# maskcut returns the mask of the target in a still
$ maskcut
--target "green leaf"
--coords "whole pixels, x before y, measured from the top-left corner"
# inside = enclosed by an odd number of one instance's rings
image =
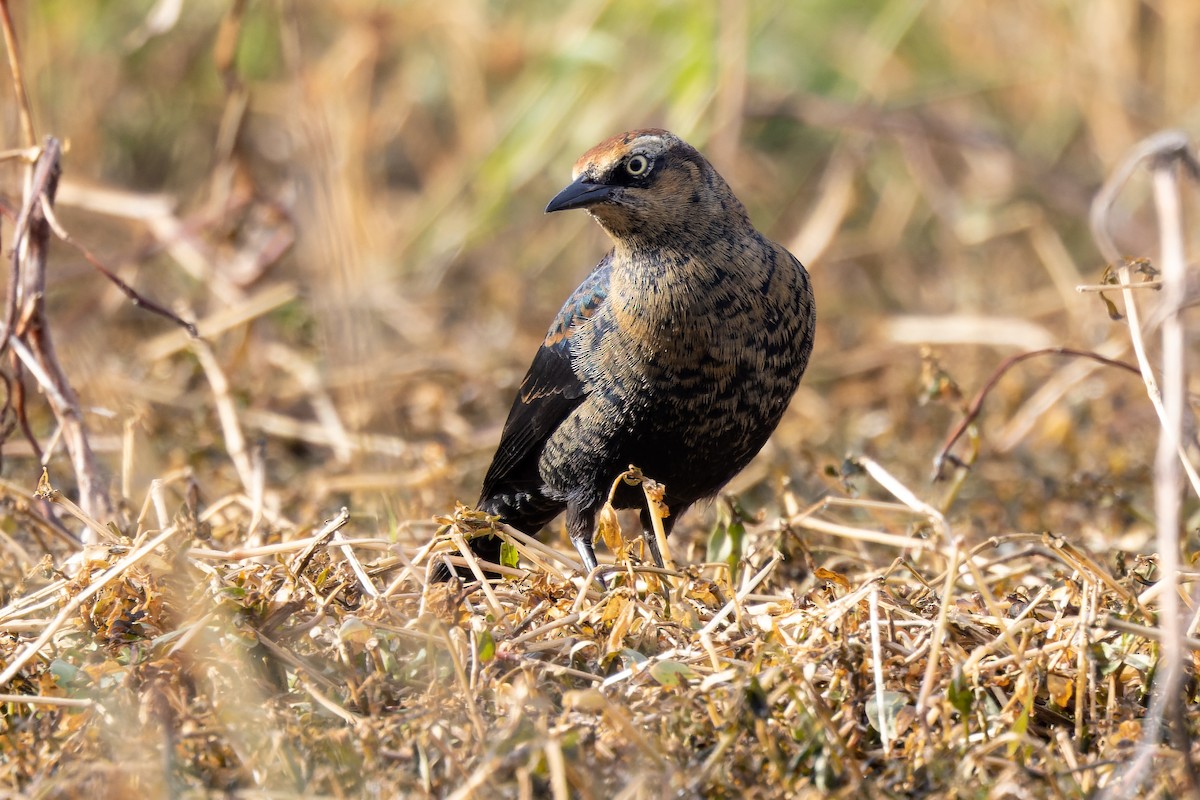
[[[1032,682],[1027,682],[1020,713],[1012,725],[1011,732],[1015,735],[1007,746],[1007,754],[1010,759],[1017,753],[1018,748],[1022,747],[1022,739],[1027,731],[1035,697]]]
[[[644,664],[649,660],[647,656],[634,649],[628,648],[622,648],[617,654],[621,660],[623,668],[628,669]]]
[[[352,616],[348,616],[343,622],[339,628],[338,633],[339,640],[343,642],[347,642],[360,645],[364,644],[372,638],[373,632],[369,626],[359,618]]]
[[[519,564],[519,551],[514,545],[507,541],[502,541],[500,551],[500,565],[516,569]]]
[[[55,677],[60,686],[72,683],[81,672],[79,668],[61,659],[53,659],[48,668]]]
[[[882,708],[879,703],[877,695],[872,695],[866,704],[866,715],[870,726],[881,733],[886,729],[888,739],[895,740],[900,729],[898,720],[901,711],[910,705],[908,694],[887,690],[882,693]]]
[[[477,655],[481,663],[487,663],[495,659],[496,647],[495,641],[490,629],[485,629],[479,633],[477,643]]]
[[[1152,668],[1152,660],[1145,656],[1136,652],[1131,652],[1129,643],[1123,640],[1116,642],[1098,642],[1091,645],[1090,652],[1098,665],[1100,674],[1105,677],[1118,671],[1127,666],[1145,674]]]
[[[973,692],[965,680],[961,670],[956,669],[949,684],[948,698],[953,708],[965,718],[969,716],[974,696]]]
[[[669,661],[662,661],[653,665],[649,670],[650,674],[657,682],[666,687],[671,688],[678,687],[681,682],[697,678],[696,673],[687,665],[679,662]]]
[[[706,562],[724,562],[732,547],[728,536],[727,525],[719,522],[712,531],[707,543]]]
[[[745,527],[742,521],[738,520],[728,524],[720,523],[713,529],[708,542],[706,560],[713,562],[722,562],[728,565],[729,569],[731,582],[736,583],[737,579],[737,573],[744,551]]]

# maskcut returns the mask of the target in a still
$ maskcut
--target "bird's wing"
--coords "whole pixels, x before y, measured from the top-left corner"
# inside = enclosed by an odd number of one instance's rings
[[[500,442],[483,484],[483,495],[487,497],[505,489],[505,484],[513,480],[536,480],[536,460],[547,440],[564,420],[585,398],[589,390],[574,368],[570,340],[577,327],[593,317],[606,301],[611,255],[604,258],[567,300],[550,328],[525,377],[506,421]],[[535,466],[531,475],[525,467],[531,457]]]

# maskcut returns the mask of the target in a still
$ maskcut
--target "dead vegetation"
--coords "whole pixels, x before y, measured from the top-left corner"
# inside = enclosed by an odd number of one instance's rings
[[[1200,616],[1195,587],[1197,455],[1191,405],[1195,169],[1186,134],[1150,134],[1194,121],[1200,14],[1191,4],[1118,1],[1066,8],[973,3],[807,9],[724,2],[702,10],[624,2],[576,3],[550,13],[456,0],[364,10],[349,3],[160,7],[144,19],[48,3],[5,23],[9,70],[0,227],[8,263],[0,524],[0,792],[6,796],[471,797],[1176,797],[1192,795]],[[696,510],[675,529],[670,570],[647,568],[614,513],[601,531],[616,562],[607,594],[585,580],[564,541],[506,532],[505,581],[427,586],[428,568],[441,557],[475,565],[464,542],[495,523],[455,501],[473,499],[516,381],[556,304],[604,246],[588,226],[538,216],[582,144],[643,123],[665,124],[701,144],[750,204],[751,215],[812,267],[822,315],[811,372],[772,444],[708,511]]]

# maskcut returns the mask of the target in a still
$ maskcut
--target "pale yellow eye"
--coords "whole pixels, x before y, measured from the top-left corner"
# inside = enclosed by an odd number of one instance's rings
[[[625,168],[629,175],[637,177],[645,174],[649,168],[650,164],[649,160],[644,156],[639,154],[635,154],[626,161]]]

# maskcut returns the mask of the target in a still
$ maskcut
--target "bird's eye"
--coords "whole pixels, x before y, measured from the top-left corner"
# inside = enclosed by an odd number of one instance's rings
[[[635,154],[626,161],[625,168],[629,175],[636,177],[642,176],[648,171],[650,164],[649,160],[643,155],[639,154]]]

